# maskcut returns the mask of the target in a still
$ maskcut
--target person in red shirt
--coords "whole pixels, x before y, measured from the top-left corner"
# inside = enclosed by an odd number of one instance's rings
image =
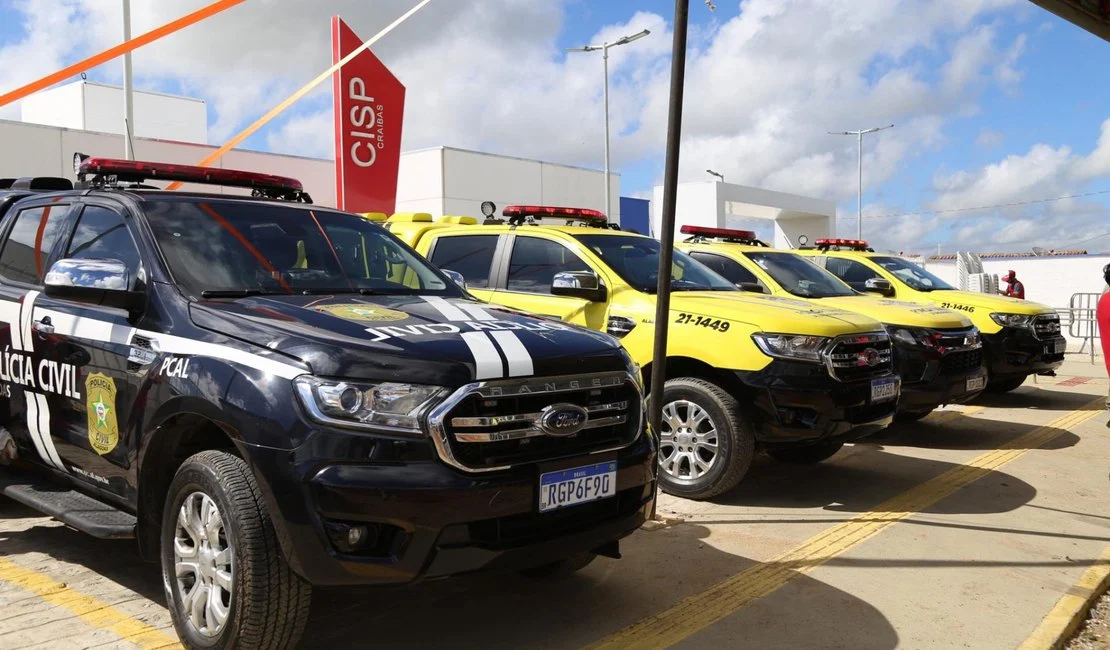
[[[1025,299],[1025,293],[1023,284],[1017,279],[1015,271],[1010,270],[1000,279],[1008,285],[1005,291],[1000,291],[1000,295],[1021,299]]]
[[[1103,270],[1104,280],[1108,286],[1104,291],[1098,303],[1096,311],[1096,318],[1101,339],[1104,361],[1107,367],[1108,376],[1110,376],[1110,264],[1107,264]],[[1110,396],[1107,397],[1107,408],[1110,409]],[[1110,427],[1110,421],[1107,421],[1107,427]]]

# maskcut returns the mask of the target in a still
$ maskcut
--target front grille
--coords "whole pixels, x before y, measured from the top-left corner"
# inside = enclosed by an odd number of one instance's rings
[[[979,369],[982,364],[982,352],[981,348],[974,348],[965,350],[949,352],[942,357],[940,370],[941,374],[948,375],[953,375],[966,374]]]
[[[1043,314],[1036,317],[1033,321],[1033,330],[1035,338],[1043,340],[1059,336],[1061,331],[1059,314]]]
[[[826,364],[831,375],[837,380],[848,382],[878,377],[888,374],[893,366],[891,341],[885,333],[869,333],[867,334],[842,336],[836,339],[826,352]]]
[[[445,461],[461,469],[473,471],[486,471],[623,447],[636,440],[642,424],[642,398],[639,388],[626,373],[606,373],[597,375],[480,383],[464,387],[431,415],[430,423],[438,451]],[[550,436],[537,423],[544,408],[557,404],[568,404],[582,407],[588,414],[588,420],[581,430],[569,436]]]

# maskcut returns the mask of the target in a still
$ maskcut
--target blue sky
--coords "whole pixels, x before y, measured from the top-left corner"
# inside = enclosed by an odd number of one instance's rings
[[[963,208],[1110,191],[1110,144],[1096,152],[1102,126],[1110,116],[1110,84],[1101,83],[1110,45],[1023,0],[862,0],[845,3],[810,0],[717,1],[711,13],[701,0],[692,0],[682,179],[706,180],[705,168],[721,169],[734,182],[835,199],[843,233],[855,233],[855,140],[824,133],[895,122],[895,129],[865,139],[865,230],[890,249],[980,247],[1023,250],[1036,243],[1110,250],[1110,193],[1072,200],[963,212]],[[443,144],[598,167],[602,166],[600,62],[597,55],[565,55],[564,48],[651,27],[651,37],[612,52],[613,167],[622,173],[622,195],[646,195],[662,176],[671,11],[670,0],[552,0],[481,0],[460,4],[439,0],[374,48],[408,86],[405,148]],[[143,88],[203,96],[209,103],[211,140],[219,143],[327,65],[327,17],[340,12],[365,38],[410,4],[412,0],[342,1],[304,4],[291,0],[248,0],[245,4],[136,55],[138,81]],[[0,3],[0,71],[0,89],[6,89],[116,42],[115,9],[98,0],[19,0]],[[330,99],[326,86],[246,142],[248,148],[328,156]],[[204,3],[185,0],[169,10],[161,3],[132,3],[136,34]],[[118,63],[89,71],[90,80],[119,80]],[[912,218],[875,216],[921,212]],[[264,25],[256,20],[260,9],[270,18]]]

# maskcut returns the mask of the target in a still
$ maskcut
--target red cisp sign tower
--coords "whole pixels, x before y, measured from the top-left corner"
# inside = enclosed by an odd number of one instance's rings
[[[337,208],[352,212],[380,212],[391,214],[395,211],[405,94],[405,87],[368,48],[336,71],[333,76]],[[332,57],[333,65],[359,47],[364,41],[336,15],[332,20]]]

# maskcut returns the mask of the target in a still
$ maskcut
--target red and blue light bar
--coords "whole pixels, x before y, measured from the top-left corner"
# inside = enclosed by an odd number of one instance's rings
[[[708,227],[689,225],[683,225],[680,229],[680,233],[699,237],[716,238],[741,241],[758,241],[756,233],[752,231],[722,228]]]
[[[591,209],[548,206],[512,205],[504,207],[502,214],[507,217],[521,217],[567,219],[572,219],[586,221],[595,221],[608,222],[607,217],[603,212]]]
[[[820,248],[829,247],[845,247],[857,250],[868,250],[870,247],[868,242],[864,240],[836,238],[822,238],[816,240],[815,245]]]
[[[112,176],[135,182],[146,180],[173,181],[247,188],[288,193],[299,193],[304,191],[300,181],[288,177],[235,170],[173,164],[94,157],[81,159],[76,168],[78,180],[83,181],[87,175]]]

